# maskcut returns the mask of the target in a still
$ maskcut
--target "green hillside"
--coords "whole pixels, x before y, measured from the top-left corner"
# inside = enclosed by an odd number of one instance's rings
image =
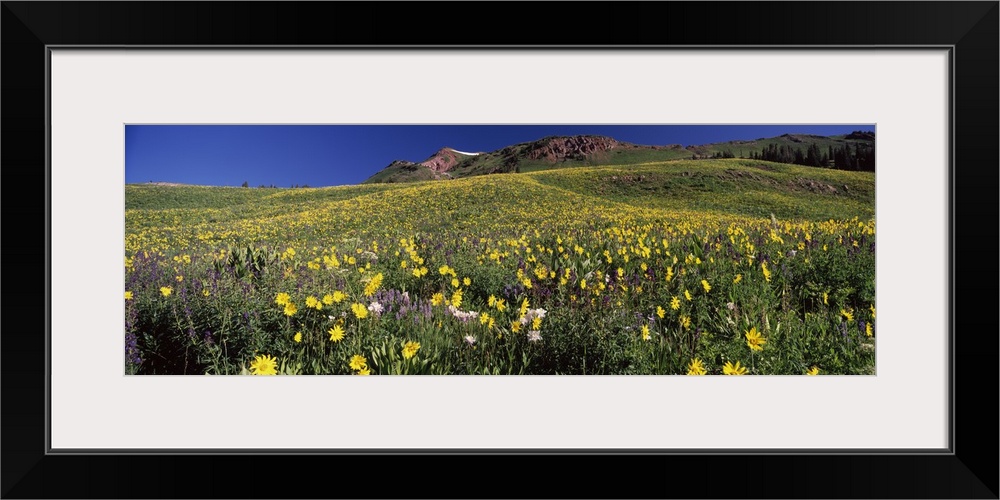
[[[125,372],[133,374],[376,374],[614,374],[676,375],[725,374],[875,374],[875,175],[744,159],[707,159],[592,166],[466,177],[453,180],[292,189],[125,185]]]
[[[471,156],[463,156],[458,163],[436,171],[417,163],[397,160],[368,179],[364,183],[401,183],[431,180],[445,180],[484,175],[506,173],[522,173],[569,168],[618,165],[622,166],[683,159],[734,158],[758,159],[821,167],[835,167],[841,170],[859,170],[874,171],[874,133],[857,131],[851,134],[830,137],[813,135],[787,134],[778,137],[687,146],[645,146],[619,142],[611,138],[597,136],[547,137],[535,141],[517,144],[494,151]],[[581,147],[581,143],[601,146],[592,148]],[[808,157],[811,150],[815,157]]]
[[[308,225],[312,236],[369,233],[388,228],[410,231],[438,230],[443,227],[515,228],[527,224],[577,226],[586,222],[587,215],[601,219],[613,216],[646,221],[677,220],[690,213],[724,217],[778,218],[790,220],[867,219],[875,216],[875,175],[868,172],[848,172],[742,159],[718,160],[684,160],[627,165],[551,169],[521,174],[476,176],[447,182],[430,181],[401,184],[367,184],[326,188],[278,189],[126,185],[126,229],[144,229],[187,241],[199,234],[213,234],[209,241],[246,240],[268,234],[274,245],[285,239],[302,240],[297,228],[308,216],[317,219]]]

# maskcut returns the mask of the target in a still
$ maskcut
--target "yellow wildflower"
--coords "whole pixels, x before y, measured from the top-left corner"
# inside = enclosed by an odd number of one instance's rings
[[[747,340],[747,344],[750,349],[756,351],[762,351],[763,349],[762,345],[766,343],[766,339],[762,337],[755,327],[753,327],[748,331],[746,332],[745,336]]]
[[[748,371],[745,367],[740,365],[740,362],[738,361],[734,364],[728,361],[727,361],[723,367],[723,373],[726,375],[743,375]]]
[[[402,351],[404,358],[409,359],[413,357],[420,348],[420,344],[417,342],[408,341],[405,344]]]
[[[690,362],[688,366],[688,370],[687,375],[704,375],[707,373],[701,360],[697,358],[693,358]]]

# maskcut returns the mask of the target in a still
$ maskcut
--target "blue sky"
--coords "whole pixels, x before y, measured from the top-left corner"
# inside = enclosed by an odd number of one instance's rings
[[[395,160],[421,162],[443,146],[467,152],[485,152],[551,135],[569,135],[588,134],[609,136],[622,141],[648,145],[680,144],[684,146],[772,137],[788,133],[827,135],[845,134],[855,130],[875,130],[875,125],[849,125],[127,125],[125,131],[125,183],[164,182],[239,187],[245,180],[250,186],[269,185],[288,187],[293,185],[328,186],[360,183]]]

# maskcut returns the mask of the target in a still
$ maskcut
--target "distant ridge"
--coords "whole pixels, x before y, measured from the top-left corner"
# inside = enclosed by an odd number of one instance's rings
[[[761,159],[802,164],[808,156],[813,166],[836,166],[835,152],[845,148],[849,151],[871,151],[871,165],[863,164],[873,170],[875,133],[871,131],[855,131],[850,134],[837,136],[823,136],[807,134],[784,134],[779,137],[732,141],[685,147],[678,144],[668,145],[643,145],[620,141],[611,137],[596,135],[548,136],[534,141],[515,144],[489,152],[463,152],[450,147],[443,147],[419,163],[406,160],[396,160],[369,178],[364,183],[389,183],[452,179],[480,175],[522,172],[593,165],[620,165],[683,159],[738,157],[753,158],[760,154]]]

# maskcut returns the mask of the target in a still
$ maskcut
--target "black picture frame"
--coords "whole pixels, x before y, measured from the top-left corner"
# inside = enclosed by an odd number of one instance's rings
[[[994,229],[998,221],[998,48],[999,2],[701,2],[529,3],[123,2],[3,2],[0,11],[2,86],[2,159],[8,195],[3,220],[9,240],[2,250],[9,269],[28,273],[8,280],[2,344],[2,495],[6,498],[209,498],[284,498],[326,497],[522,497],[937,498],[998,498],[997,382],[998,300]],[[679,455],[635,454],[442,453],[341,455],[289,454],[50,454],[46,438],[47,398],[47,323],[59,307],[49,303],[47,47],[166,46],[451,46],[456,39],[465,47],[668,47],[950,47],[952,79],[951,247],[952,445],[948,453],[921,454],[699,453]],[[468,28],[424,29],[447,18],[470,19]],[[469,481],[483,486],[476,490],[464,489]]]

